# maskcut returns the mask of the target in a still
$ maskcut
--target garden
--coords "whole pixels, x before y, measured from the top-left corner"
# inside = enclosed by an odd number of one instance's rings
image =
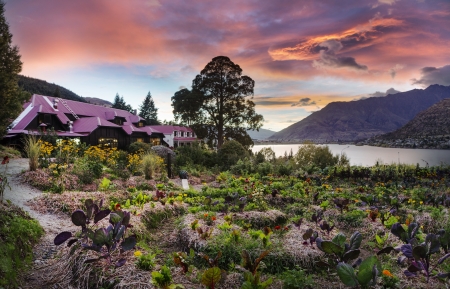
[[[22,180],[45,192],[31,203],[34,210],[65,215],[69,224],[80,229],[76,231],[62,229],[53,241],[59,252],[48,266],[49,287],[56,284],[65,288],[315,288],[448,288],[450,273],[450,222],[448,210],[450,206],[450,166],[422,167],[415,165],[377,163],[370,167],[351,167],[345,155],[333,156],[327,147],[305,144],[296,152],[277,158],[270,148],[253,154],[234,141],[228,141],[216,152],[199,144],[181,147],[174,151],[158,146],[153,147],[140,143],[133,144],[127,152],[79,144],[71,140],[58,141],[29,138],[26,147],[27,156],[30,160],[30,171],[22,173]],[[171,168],[176,176],[167,176],[167,155],[172,159]],[[182,189],[181,178],[189,181],[189,190]]]

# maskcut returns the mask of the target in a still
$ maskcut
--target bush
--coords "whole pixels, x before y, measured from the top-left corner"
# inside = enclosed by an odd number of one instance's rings
[[[253,173],[254,171],[253,165],[251,160],[247,157],[246,158],[238,160],[238,161],[236,164],[231,167],[230,171],[235,174],[242,175],[247,175]]]
[[[266,161],[263,162],[259,164],[258,163],[257,172],[262,176],[266,176],[273,173],[274,172],[274,168],[272,164],[270,162]]]
[[[146,153],[151,151],[152,145],[148,143],[139,142],[135,142],[129,145],[128,151],[132,154],[138,153],[141,152]]]
[[[36,220],[34,220],[20,208],[13,205],[0,203],[0,234],[1,238],[0,247],[0,288],[13,288],[17,286],[17,277],[19,272],[31,265],[33,254],[32,250],[33,246],[41,237],[44,233],[43,229]]]
[[[94,161],[91,160],[87,157],[82,157],[84,158],[79,158],[76,160],[73,168],[73,172],[83,184],[90,184],[96,179],[100,178],[103,170],[103,167],[101,163]]]
[[[221,166],[223,170],[229,170],[232,165],[236,164],[239,160],[249,156],[249,154],[247,150],[238,142],[234,140],[232,140],[224,143],[220,149],[218,151],[218,159]]]
[[[145,179],[150,179],[152,178],[154,173],[160,172],[164,170],[164,160],[160,157],[154,153],[150,152],[143,156],[141,166],[142,171],[145,177]]]

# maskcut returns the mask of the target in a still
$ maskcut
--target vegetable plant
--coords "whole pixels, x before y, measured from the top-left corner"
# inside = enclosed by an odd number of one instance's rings
[[[86,260],[85,263],[92,263],[104,259],[108,259],[111,264],[111,255],[118,249],[122,252],[133,249],[136,244],[136,236],[134,235],[125,238],[124,236],[130,220],[130,213],[125,211],[120,210],[112,212],[109,209],[101,210],[102,200],[98,206],[92,199],[87,199],[85,202],[86,213],[82,210],[77,210],[72,213],[71,218],[73,224],[82,228],[80,238],[73,238],[72,232],[64,231],[57,235],[54,240],[54,245],[60,245],[72,238],[68,243],[69,247],[79,241],[84,249],[96,252],[101,256]],[[110,217],[109,221],[110,225],[105,228],[100,228],[96,229],[96,223],[108,216]],[[122,258],[115,263],[115,267],[123,266],[126,262],[126,258]]]

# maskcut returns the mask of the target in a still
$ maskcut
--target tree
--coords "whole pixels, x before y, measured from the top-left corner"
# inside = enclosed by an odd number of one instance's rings
[[[8,126],[18,115],[21,112],[23,103],[29,99],[30,95],[19,88],[18,83],[18,75],[22,69],[22,63],[21,61],[18,47],[12,45],[12,35],[9,31],[9,26],[4,15],[5,11],[5,3],[0,1],[0,101],[2,109],[0,109],[0,138],[4,135]]]
[[[150,125],[159,125],[160,123],[157,116],[158,108],[156,108],[152,97],[150,92],[149,91],[143,102],[139,107],[140,113],[139,111],[139,116],[145,119],[147,124]]]
[[[126,104],[123,98],[123,95],[121,98],[117,92],[112,106],[112,108],[114,108],[129,111],[130,113],[134,113],[133,108],[128,104]]]
[[[190,125],[194,125],[201,126],[209,129],[204,129],[207,138],[217,140],[217,145],[219,149],[226,139],[234,139],[240,141],[244,146],[248,146],[248,141],[252,142],[248,135],[246,130],[253,129],[259,130],[262,125],[263,120],[263,116],[255,113],[255,105],[252,100],[253,96],[255,82],[250,77],[243,75],[240,66],[232,62],[228,57],[223,56],[219,56],[212,59],[196,77],[193,81],[191,92],[187,89],[183,89],[175,93],[173,97],[171,98],[175,120]],[[199,137],[201,135],[196,131]]]

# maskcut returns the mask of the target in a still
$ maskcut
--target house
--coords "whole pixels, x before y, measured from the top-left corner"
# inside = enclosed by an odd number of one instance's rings
[[[191,128],[179,126],[165,125],[156,125],[151,127],[160,132],[164,133],[164,141],[171,147],[175,148],[179,146],[188,145],[198,140],[194,132]]]
[[[164,141],[166,135],[152,126],[147,126],[145,120],[137,115],[124,110],[117,109],[53,97],[34,94],[28,102],[24,104],[22,113],[14,120],[2,142],[9,144],[16,144],[20,145],[20,139],[21,135],[31,133],[37,133],[40,129],[44,131],[53,128],[57,135],[62,137],[79,138],[81,142],[91,145],[97,145],[103,147],[115,147],[119,149],[127,149],[130,144],[134,142],[141,142],[150,143],[153,145],[170,145]],[[192,131],[189,129],[180,127],[180,129]]]

